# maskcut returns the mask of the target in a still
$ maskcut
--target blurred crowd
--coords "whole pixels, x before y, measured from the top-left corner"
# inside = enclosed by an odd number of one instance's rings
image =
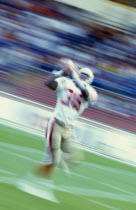
[[[0,45],[0,69],[3,76],[3,85],[2,90],[7,91],[8,84],[14,82],[14,78],[8,80],[8,75],[14,75],[19,79],[20,77],[20,84],[24,85],[24,79],[29,77],[31,82],[32,75],[38,79],[44,76],[44,72],[50,72],[53,70],[58,68],[58,58],[65,57],[71,58],[79,67],[90,67],[94,71],[95,77],[93,84],[96,88],[100,96],[97,106],[111,111],[129,115],[135,115],[136,77],[136,35],[135,31],[136,27],[121,26],[117,28],[105,23],[101,21],[101,17],[95,14],[70,6],[55,1],[43,0],[19,0],[5,0],[1,2],[0,17],[1,30]]]

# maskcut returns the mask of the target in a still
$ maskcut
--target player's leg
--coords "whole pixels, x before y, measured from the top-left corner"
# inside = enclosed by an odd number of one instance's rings
[[[55,122],[55,120],[50,120],[47,127],[46,132],[46,138],[45,151],[42,163],[39,168],[39,174],[44,175],[49,178],[52,176],[54,169],[55,166],[59,163],[60,159],[60,150],[61,134],[58,126]]]
[[[62,164],[69,164],[72,160],[73,152],[74,152],[73,148],[72,135],[72,127],[68,127],[70,128],[63,128],[64,130],[61,143],[61,149],[63,153]]]
[[[63,136],[61,146],[61,150],[64,152],[63,157],[64,161],[69,165],[74,165],[80,162],[83,158],[83,154],[81,154],[81,153],[77,147],[77,146],[74,141],[73,138],[74,138],[73,136],[73,132],[72,128],[70,129],[66,129],[66,131]]]

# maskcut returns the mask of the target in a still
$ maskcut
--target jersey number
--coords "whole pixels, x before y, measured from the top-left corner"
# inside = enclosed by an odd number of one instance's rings
[[[82,95],[80,94],[81,95],[74,93],[74,91],[70,89],[68,89],[68,90],[70,94],[67,98],[66,101],[62,100],[61,101],[62,104],[66,106],[70,106],[68,107],[73,106],[71,107],[77,111],[79,111],[82,101]]]

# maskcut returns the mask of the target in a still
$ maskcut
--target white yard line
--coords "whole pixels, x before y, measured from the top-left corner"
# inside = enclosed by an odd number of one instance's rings
[[[6,170],[0,169],[0,173],[2,173],[12,175],[17,175],[14,173],[10,172]]]
[[[134,194],[111,185],[96,180],[90,177],[90,178],[72,172],[71,174],[77,176],[78,176],[84,179],[88,179],[93,180],[96,182],[117,190],[121,192],[119,193],[112,193],[104,191],[99,190],[82,188],[78,187],[61,185],[57,186],[55,185],[49,186],[47,186],[53,190],[63,191],[64,192],[68,192],[72,194],[82,195],[90,197],[101,198],[113,199],[123,201],[136,202],[136,199]],[[30,158],[24,155],[17,154],[21,151],[24,152],[33,153],[37,154],[42,155],[42,152],[39,150],[11,144],[5,143],[1,142],[3,143],[0,143],[1,147],[1,151],[17,156],[21,158],[29,160],[33,162],[37,162],[34,158]],[[32,191],[32,187],[28,185],[27,187],[25,184],[25,190],[23,191],[28,191],[28,193],[33,194],[38,197],[42,197],[46,200],[46,197],[54,202],[58,202],[54,200],[56,199],[52,193],[49,196],[45,195],[43,191],[34,189]],[[2,183],[15,184],[19,180],[15,177],[10,177],[0,176],[0,182]],[[99,165],[87,162],[82,162],[80,163],[86,166],[95,167],[96,167],[100,169],[110,171],[112,172],[113,169],[109,167]],[[1,172],[6,174],[13,175],[17,175],[2,169],[1,168]],[[98,204],[99,204],[112,209],[116,209],[116,208],[109,206],[109,207],[105,204],[98,202]],[[126,172],[128,171],[119,170],[119,169],[114,169],[114,173],[117,170],[121,173]],[[127,173],[129,173],[129,175],[133,175],[132,171]],[[97,204],[97,201],[90,200],[90,202],[96,202]],[[13,150],[12,152],[8,150]]]
[[[42,190],[38,184],[36,187],[36,185],[30,182],[26,182],[22,180],[20,181],[16,184],[16,186],[17,188],[24,192],[28,193],[37,197],[39,197],[43,199],[49,200],[56,203],[60,203],[59,202],[55,196],[53,190],[50,188],[46,186],[47,187],[43,189]]]
[[[22,158],[36,163],[40,161],[37,161],[36,159],[28,157],[27,156],[18,154],[18,151],[40,154],[41,156],[43,153],[41,151],[36,149],[24,147],[23,146],[19,146],[6,143],[0,143],[1,147],[5,147],[0,149],[0,150],[5,152],[16,156]],[[127,191],[114,186],[110,184],[105,183],[100,181],[97,181],[96,179],[89,177],[78,174],[71,171],[70,170],[70,174],[76,176],[80,177],[87,180],[91,180],[109,187],[110,188],[112,188],[117,190],[123,193],[126,193],[130,195],[132,194],[133,196],[133,193]],[[111,173],[116,171],[118,171],[116,172],[121,171],[121,173],[128,173],[128,175],[134,176],[134,173],[125,171],[118,169],[113,169],[109,167],[99,165],[87,162],[83,161],[85,162],[81,162],[82,165],[85,165],[91,167],[95,168],[93,167],[103,170],[110,171]],[[12,149],[16,151],[12,151],[12,152],[6,149]],[[57,170],[62,170],[59,168],[57,168]]]
[[[94,203],[107,208],[109,209],[116,210],[122,210],[119,208],[117,208],[103,203],[99,201],[95,201],[95,200],[90,199],[87,201],[91,201],[89,202]]]
[[[9,184],[14,184],[15,185],[18,179],[16,178],[18,177],[12,177],[0,176],[0,183]]]
[[[47,189],[48,188],[54,190],[71,193],[71,194],[87,196],[88,198],[91,197],[96,198],[100,198],[113,199],[119,201],[131,202],[135,203],[136,202],[136,198],[135,195],[131,195],[131,196],[123,194],[117,194],[104,191],[100,190],[90,189],[77,187],[62,185],[57,186],[53,184],[49,184],[44,182],[43,183]],[[44,192],[44,190],[38,189],[40,190],[36,190],[36,187],[34,193],[30,192],[33,187],[34,190],[34,187],[29,186],[29,182],[27,185],[24,179],[21,180],[17,178],[11,177],[10,178],[8,177],[0,176],[0,182],[5,183],[11,184],[15,184],[17,186],[18,183],[21,183],[20,188],[20,189],[31,194],[33,194],[38,197],[42,197],[39,194],[40,191]],[[21,185],[22,185],[22,189],[21,189]],[[23,188],[24,185],[24,190]],[[36,193],[37,192],[37,195]]]
[[[91,179],[87,177],[76,173],[71,171],[69,171],[71,177],[71,175],[72,175],[83,178],[84,179],[89,180]],[[60,168],[57,168],[57,170],[61,171],[61,170],[65,172],[67,175],[68,172]]]
[[[44,153],[43,152],[37,149],[26,147],[12,144],[1,142],[0,145],[1,147],[6,148],[13,149],[14,150],[26,152],[40,154],[40,155]]]
[[[8,149],[3,149],[1,148],[0,150],[6,152],[6,153],[14,155],[24,159],[26,159],[33,162],[39,163],[39,161],[37,161],[24,155],[17,154],[16,152],[12,152],[7,150]],[[18,150],[21,151],[25,151],[23,152],[27,151],[28,153],[29,149],[24,147],[19,146],[15,146],[15,150],[16,148],[18,152]],[[90,179],[86,177],[75,173],[70,171],[70,174],[73,175],[86,179],[88,179],[88,180]],[[0,144],[1,145],[5,147],[8,146],[6,147],[10,148],[10,145],[13,150],[14,146],[6,143],[3,144]],[[42,154],[40,153],[43,153],[38,150],[32,149],[30,147],[30,151],[32,152],[36,152]],[[63,169],[57,168],[57,170],[61,170]]]
[[[108,192],[101,190],[90,189],[77,187],[69,186],[61,185],[60,187],[64,189],[67,192],[72,193],[78,195],[88,196],[89,197],[104,198],[112,199],[121,201],[125,201],[136,202],[136,199],[135,194],[131,195],[131,196],[129,195],[117,193],[118,194]]]
[[[28,157],[27,157],[23,155],[17,154],[14,152],[10,152],[4,149],[0,149],[2,151],[7,152],[7,153],[21,158],[26,159],[33,162],[38,162],[39,164],[39,161],[37,161]]]
[[[90,167],[94,167],[95,168],[104,170],[112,173],[117,173],[115,172],[122,174],[126,174],[126,173],[130,176],[135,176],[135,173],[133,172],[128,171],[121,169],[117,168],[113,168],[109,166],[99,165],[94,163],[83,161],[82,160],[81,165],[82,165]]]

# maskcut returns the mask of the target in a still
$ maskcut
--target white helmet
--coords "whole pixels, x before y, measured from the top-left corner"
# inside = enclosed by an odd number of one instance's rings
[[[82,74],[88,76],[88,78],[86,80],[87,83],[90,84],[91,84],[94,78],[94,75],[91,69],[87,68],[83,68],[79,70],[79,74],[82,75]]]

